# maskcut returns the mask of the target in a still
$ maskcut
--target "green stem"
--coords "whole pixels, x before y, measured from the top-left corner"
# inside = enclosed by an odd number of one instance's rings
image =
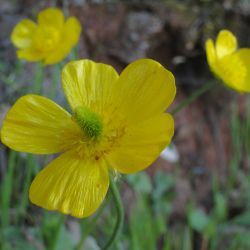
[[[57,245],[57,241],[58,242],[61,230],[62,225],[63,226],[65,219],[65,217],[62,213],[61,215],[60,213],[59,218],[56,225],[55,224],[54,233],[54,238],[52,243],[49,248],[49,250],[55,250]]]
[[[110,181],[110,189],[113,197],[117,212],[117,221],[113,232],[110,239],[107,243],[102,249],[105,250],[110,249],[110,247],[114,244],[118,237],[123,226],[124,216],[124,210],[120,194],[116,185],[114,181],[111,176]]]
[[[1,184],[1,190],[0,207],[1,211],[0,230],[0,249],[7,249],[7,241],[4,234],[4,229],[8,228],[10,221],[11,216],[10,215],[10,202],[13,189],[14,173],[15,165],[16,167],[17,154],[14,150],[9,152],[8,164],[4,178]]]
[[[184,108],[189,104],[196,100],[196,99],[209,90],[215,85],[216,81],[210,81],[203,85],[197,90],[188,97],[186,98],[177,105],[170,113],[173,115],[174,115],[180,111]]]
[[[44,76],[44,67],[42,63],[40,62],[39,61],[36,65],[35,73],[34,78],[34,89],[33,89],[35,94],[41,94],[42,89],[42,85]]]
[[[247,162],[249,166],[250,164],[250,107],[249,109],[250,105],[250,101],[249,97],[247,97],[246,102],[246,126],[245,130],[246,129],[245,143],[245,147],[247,158]]]
[[[84,243],[86,239],[93,229],[96,223],[101,215],[103,211],[106,206],[107,202],[105,200],[104,202],[100,209],[98,209],[97,214],[92,218],[90,222],[87,222],[86,229],[86,230],[82,236],[77,246],[76,245],[76,250],[81,250],[84,245]]]
[[[14,169],[16,165],[17,155],[18,154],[14,151],[10,151],[9,153],[8,166],[3,182],[1,186],[2,191],[1,192],[2,197],[1,198],[1,215],[2,219],[1,224],[2,224],[2,228],[6,228],[9,224],[10,216],[9,212],[10,208],[10,202],[12,193],[14,177]]]
[[[69,59],[74,60],[78,60],[79,58],[79,45],[76,45],[72,50],[72,52],[70,56],[72,57]]]
[[[59,64],[54,65],[53,69],[52,70],[53,74],[52,72],[52,82],[51,93],[50,97],[53,99],[55,99],[57,94],[58,84],[61,72],[61,68],[62,68],[61,64],[57,63]]]
[[[23,184],[22,198],[20,202],[20,207],[19,209],[20,215],[25,215],[26,210],[28,206],[28,195],[29,187],[30,185],[33,172],[34,165],[35,165],[33,160],[33,156],[30,154],[27,155],[27,160],[26,169],[25,178]]]

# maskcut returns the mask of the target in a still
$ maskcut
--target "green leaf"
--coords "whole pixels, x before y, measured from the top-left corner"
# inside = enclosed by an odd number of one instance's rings
[[[213,211],[217,221],[220,221],[226,218],[227,214],[227,201],[225,197],[222,193],[218,192],[216,192],[215,195],[214,199],[215,203],[215,206],[214,211]]]
[[[82,249],[83,250],[98,250],[102,249],[98,246],[97,241],[92,237],[91,236],[87,237],[87,238]]]
[[[129,249],[133,250],[150,249],[156,249],[156,230],[154,227],[154,219],[151,213],[149,205],[141,198],[143,197],[139,197],[136,205],[134,208],[132,214],[131,212],[129,227],[130,225],[131,245],[130,243]]]
[[[188,222],[191,228],[199,232],[204,232],[204,231],[207,226],[209,222],[209,217],[200,209],[193,209],[195,210],[191,210],[188,214]]]
[[[154,200],[162,199],[161,198],[162,196],[173,187],[175,182],[173,176],[167,174],[161,171],[158,171],[155,176],[154,179],[155,188],[153,194],[152,193]]]
[[[184,230],[183,235],[182,246],[182,250],[192,250],[193,248],[192,246],[191,231],[189,227],[186,227]]]
[[[250,225],[250,211],[247,211],[245,212],[231,220],[231,223],[237,224],[241,225],[248,226]]]
[[[131,175],[127,175],[126,178],[129,183],[136,191],[145,194],[149,194],[152,190],[152,184],[150,178],[145,172],[141,172],[141,173]]]
[[[56,242],[55,250],[65,250],[74,249],[76,242],[74,242],[73,238],[70,232],[67,230],[66,229],[64,225],[61,226],[61,227],[59,236],[57,241]],[[90,248],[85,248],[88,249],[92,249]]]
[[[24,236],[24,234],[20,228],[13,226],[9,226],[3,230],[3,234],[5,239],[7,243],[8,244],[4,246],[4,250],[15,250],[13,249],[20,250],[35,250],[37,249],[36,246],[32,245],[32,242],[28,241]],[[32,232],[26,228],[26,230],[30,232]],[[38,242],[41,244],[37,239],[36,238],[37,242]]]

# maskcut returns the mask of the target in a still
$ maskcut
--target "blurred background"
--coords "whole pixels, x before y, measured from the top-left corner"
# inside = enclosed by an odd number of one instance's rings
[[[162,1],[127,1],[47,0],[0,0],[0,125],[6,112],[18,97],[28,93],[38,93],[54,99],[58,103],[66,107],[66,101],[60,86],[60,70],[67,61],[79,58],[87,58],[113,65],[119,72],[129,63],[139,58],[153,58],[172,71],[176,78],[177,90],[177,97],[169,110],[212,78],[206,59],[204,45],[207,38],[215,38],[219,30],[226,28],[232,31],[237,37],[241,47],[250,47],[250,0],[230,0],[214,1],[210,0]],[[143,172],[132,175],[122,176],[119,183],[126,214],[124,227],[120,238],[113,250],[250,250],[250,101],[249,96],[236,93],[219,84],[180,112],[175,117],[175,135],[172,144],[150,168]],[[30,183],[37,172],[51,160],[53,156],[37,156],[11,151],[0,143],[0,250],[45,250],[99,250],[110,237],[116,221],[115,209],[109,195],[101,208],[92,216],[86,219],[80,220],[53,212],[49,212],[32,205],[28,200],[28,191]],[[62,9],[66,15],[74,15],[80,20],[83,30],[79,44],[65,60],[57,65],[47,66],[41,69],[36,63],[30,63],[18,60],[10,40],[10,35],[13,28],[20,20],[28,17],[34,20],[41,9],[55,5]]]

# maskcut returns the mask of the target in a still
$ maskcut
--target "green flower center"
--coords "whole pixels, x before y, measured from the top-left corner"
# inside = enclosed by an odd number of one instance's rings
[[[98,139],[102,133],[103,129],[103,125],[101,119],[101,117],[96,113],[90,110],[89,108],[80,106],[76,108],[73,116],[78,124],[84,132],[87,138],[92,139]]]

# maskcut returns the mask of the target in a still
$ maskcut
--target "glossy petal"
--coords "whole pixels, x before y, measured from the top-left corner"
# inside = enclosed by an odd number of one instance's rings
[[[239,49],[236,53],[238,57],[239,57],[241,61],[244,65],[245,68],[244,81],[242,81],[242,83],[237,86],[243,92],[250,92],[250,49]]]
[[[241,49],[229,56],[224,57],[222,60],[220,60],[218,69],[221,77],[227,86],[236,90],[236,91],[243,92],[250,92],[250,49]]]
[[[120,113],[124,114],[129,122],[136,123],[139,121],[145,120],[151,117],[161,113],[171,104],[175,96],[176,92],[175,82],[174,77],[171,72],[165,69],[162,65],[155,61],[150,59],[140,59],[128,65],[121,74],[113,94],[114,98],[113,103],[120,109]]]
[[[160,154],[165,147],[169,144],[174,133],[174,122],[172,116],[168,114],[160,114],[160,115],[138,124],[128,129],[119,146],[109,155],[107,160],[111,166],[117,170],[122,173],[133,173],[144,169],[148,167]]]
[[[118,78],[118,74],[111,66],[100,63],[96,63],[92,61],[88,60],[80,60],[68,63],[64,68],[62,72],[62,82],[64,91],[67,98],[73,110],[79,106],[86,106],[98,109],[101,109],[105,103],[109,102],[112,96],[112,88],[116,82]]]
[[[74,17],[69,17],[65,23],[64,25],[63,32],[62,30],[63,35],[62,35],[66,40],[69,45],[70,43],[70,46],[74,46],[77,42],[78,44],[80,34],[81,32],[81,25],[78,20]]]
[[[32,37],[33,33],[37,26],[34,22],[28,19],[24,19],[16,25],[11,35],[11,40],[16,47],[22,49],[30,47],[32,43]]]
[[[208,63],[211,68],[213,68],[215,63],[216,63],[217,57],[213,41],[211,40],[213,39],[208,39],[206,42],[206,52]]]
[[[31,61],[32,62],[41,60],[44,56],[44,54],[40,51],[36,50],[32,47],[25,49],[21,49],[17,51],[17,57],[20,59],[24,59],[28,61]]]
[[[53,52],[54,53],[48,53],[48,54],[44,61],[45,64],[53,64],[58,62],[64,59],[70,52],[73,46],[75,46],[79,40],[80,35],[81,31],[81,26],[78,20],[74,17],[69,17],[71,18],[68,18],[64,25],[62,29],[61,39],[62,39],[58,46],[57,47]]]
[[[78,138],[83,135],[77,124],[71,120],[71,116],[62,108],[52,101],[41,96],[33,95],[26,95],[19,99],[8,112],[4,121],[1,134],[1,138],[3,143],[14,150],[40,154],[55,153],[67,150],[73,146]]]
[[[223,58],[225,56],[232,54],[237,48],[237,40],[236,38],[230,31],[226,30],[221,30],[216,40],[216,52],[219,59]]]
[[[91,215],[99,207],[107,192],[109,183],[108,169],[104,162],[94,161],[93,162],[80,158],[75,151],[70,151],[65,153],[53,161],[36,176],[31,186],[29,195],[31,202],[37,205],[50,210],[57,210],[63,213],[82,218]]]
[[[38,18],[38,24],[45,27],[54,27],[59,29],[62,28],[64,22],[64,18],[63,14],[61,10],[57,8],[48,8],[44,10],[40,12],[39,11]]]

